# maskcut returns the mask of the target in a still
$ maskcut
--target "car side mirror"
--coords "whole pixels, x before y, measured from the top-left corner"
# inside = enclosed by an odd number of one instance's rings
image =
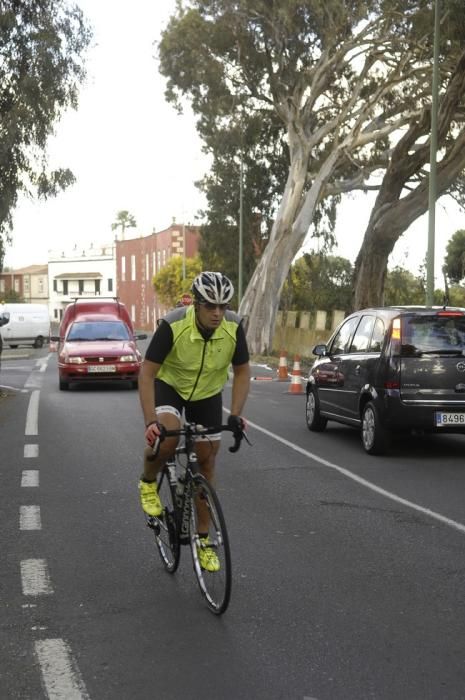
[[[326,356],[328,354],[327,350],[327,346],[324,344],[318,344],[313,348],[312,352],[314,355],[322,357],[322,356]]]
[[[8,321],[9,320],[6,316],[2,315],[1,317],[0,315],[0,326],[1,326],[5,325]]]

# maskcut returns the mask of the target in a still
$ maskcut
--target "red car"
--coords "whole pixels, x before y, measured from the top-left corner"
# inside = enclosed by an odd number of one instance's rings
[[[108,380],[123,380],[131,382],[132,387],[136,389],[142,358],[135,341],[147,338],[146,334],[134,335],[125,322],[111,314],[81,314],[68,326],[64,340],[53,336],[51,340],[59,342],[58,351],[59,390],[68,390],[71,383]]]

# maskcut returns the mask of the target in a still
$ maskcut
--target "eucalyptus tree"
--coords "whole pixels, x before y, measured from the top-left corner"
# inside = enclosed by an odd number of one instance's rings
[[[66,0],[1,0],[0,5],[0,271],[6,246],[11,236],[12,214],[17,204],[19,193],[43,197],[54,196],[74,181],[73,175],[67,167],[49,171],[47,165],[47,142],[63,112],[69,107],[77,108],[78,90],[85,76],[84,59],[91,37],[91,31],[80,9]]]
[[[431,1],[423,0],[234,0],[181,0],[160,42],[161,71],[168,79],[166,97],[179,105],[182,96],[188,96],[197,115],[200,134],[213,123],[220,124],[236,122],[258,112],[270,121],[269,112],[280,119],[285,133],[288,157],[286,178],[267,243],[249,283],[239,311],[248,318],[248,339],[253,352],[263,352],[271,348],[274,321],[281,291],[293,259],[298,252],[324,200],[355,189],[379,188],[379,179],[389,163],[389,155],[397,135],[421,118],[431,95],[432,25]],[[451,61],[447,68],[450,76],[454,68]]]

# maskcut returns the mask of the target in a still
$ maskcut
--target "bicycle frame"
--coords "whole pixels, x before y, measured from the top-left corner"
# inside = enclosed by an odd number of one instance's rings
[[[219,499],[213,487],[200,472],[195,447],[195,437],[216,434],[222,430],[233,431],[235,442],[229,451],[236,452],[243,438],[248,439],[242,431],[238,432],[227,426],[216,426],[208,429],[190,422],[176,430],[167,430],[162,427],[160,438],[154,446],[154,455],[158,453],[159,443],[167,437],[184,437],[184,443],[177,446],[172,457],[167,460],[159,478],[159,488],[164,482],[168,485],[164,500],[164,514],[159,517],[147,517],[147,523],[154,531],[159,551],[166,570],[170,573],[177,571],[180,555],[180,545],[190,545],[195,573],[201,592],[210,610],[216,614],[222,614],[228,606],[231,590],[231,561],[229,543],[225,521]],[[209,526],[206,532],[202,519],[202,536],[199,535],[199,512],[198,505],[202,502],[202,512],[208,513]],[[185,462],[179,458],[183,455],[187,456]]]

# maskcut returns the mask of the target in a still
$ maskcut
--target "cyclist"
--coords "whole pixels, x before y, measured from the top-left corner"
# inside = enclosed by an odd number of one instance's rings
[[[187,421],[209,426],[222,424],[222,390],[228,378],[228,369],[232,364],[233,376],[231,410],[228,423],[232,428],[241,429],[246,426],[241,414],[248,395],[250,380],[249,355],[244,331],[240,318],[227,308],[235,290],[230,280],[223,273],[204,271],[196,277],[192,286],[193,304],[172,310],[160,321],[147,350],[139,376],[139,395],[145,422],[145,440],[152,447],[160,432],[160,424],[170,431],[180,428],[183,409]],[[146,514],[155,518],[162,514],[162,505],[157,492],[156,476],[168,458],[174,454],[177,442],[175,438],[168,438],[161,443],[159,453],[154,460],[151,447],[147,447],[144,454],[144,471],[139,483],[141,505]],[[199,558],[202,567],[209,571],[218,571],[219,561],[214,549],[208,546],[208,514],[202,503],[197,503],[200,539]],[[196,450],[201,472],[210,482],[214,477],[215,459],[219,449],[221,433],[197,441]]]

